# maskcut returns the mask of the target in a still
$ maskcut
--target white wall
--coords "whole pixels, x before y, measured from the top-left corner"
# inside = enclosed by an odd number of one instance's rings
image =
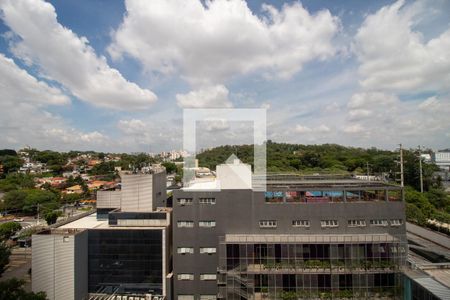
[[[247,164],[243,164],[236,161],[231,164],[221,164],[216,167],[217,177],[221,189],[252,189],[252,179],[251,166]]]

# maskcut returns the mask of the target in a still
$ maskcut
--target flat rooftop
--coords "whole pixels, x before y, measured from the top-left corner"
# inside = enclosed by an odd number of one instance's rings
[[[56,229],[159,229],[165,227],[165,225],[150,225],[134,226],[136,225],[130,226],[118,226],[116,225],[110,226],[107,219],[103,219],[97,220],[97,212],[89,215],[58,227]],[[159,213],[167,211],[158,211],[154,213]]]
[[[74,221],[66,224],[59,227],[57,228],[64,229],[83,229],[104,228],[108,228],[108,220],[97,220],[97,213],[94,213]]]

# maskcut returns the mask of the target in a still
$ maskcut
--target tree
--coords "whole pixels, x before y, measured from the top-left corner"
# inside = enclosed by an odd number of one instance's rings
[[[7,155],[2,155],[4,156],[0,156],[0,164],[4,165],[3,166],[3,172],[6,174],[15,171],[19,170],[23,163],[23,162],[19,157],[15,156]]]
[[[59,211],[52,211],[47,213],[46,212],[45,217],[44,217],[48,225],[52,225],[52,224],[56,223],[56,222],[58,218],[61,214],[61,212]]]
[[[32,292],[26,292],[23,287],[26,281],[20,280],[13,278],[5,281],[0,282],[0,299],[3,300],[46,300],[47,298],[45,292],[40,292],[36,293]]]
[[[6,240],[10,238],[16,232],[22,229],[22,227],[19,223],[15,222],[8,222],[0,224],[0,239],[2,240]]]
[[[24,211],[34,213],[37,211],[37,205],[39,204],[42,208],[51,209],[58,207],[58,195],[50,191],[33,189],[31,190],[27,190],[27,195],[25,199],[25,203],[23,209]]]
[[[9,261],[9,257],[11,253],[9,247],[4,244],[6,243],[0,242],[0,276],[2,275],[5,270],[6,265],[8,265]],[[2,291],[1,287],[0,286],[0,291]],[[1,297],[0,295],[0,299],[4,299]]]
[[[427,225],[426,224],[427,219],[426,217],[421,210],[415,205],[411,203],[406,203],[406,207],[405,211],[407,220],[411,222],[415,223],[421,226]]]
[[[161,164],[166,168],[166,172],[169,174],[175,173],[177,170],[177,166],[172,162],[165,162]]]
[[[4,156],[6,155],[13,156],[17,156],[17,152],[15,150],[9,149],[4,149],[0,150],[0,156]]]
[[[73,193],[75,194],[63,194],[62,199],[62,203],[66,204],[71,203],[75,203],[80,200],[81,200],[82,196],[79,194]]]
[[[450,206],[450,199],[446,192],[442,189],[432,188],[427,192],[425,194],[426,197],[432,205],[437,209],[442,210],[448,209]]]
[[[26,191],[22,190],[14,190],[9,192],[8,192],[4,195],[3,200],[4,209],[9,210],[21,210],[25,204],[25,200],[27,196],[27,195]]]
[[[33,176],[26,174],[20,174],[15,173],[11,174],[8,174],[5,179],[0,180],[0,190],[7,192],[8,191],[19,189],[30,188],[34,188],[35,184]]]

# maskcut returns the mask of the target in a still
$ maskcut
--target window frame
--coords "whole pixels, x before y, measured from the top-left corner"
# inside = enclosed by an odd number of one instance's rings
[[[311,224],[310,220],[292,220],[292,227],[297,228],[310,228]],[[297,223],[299,224],[296,224]]]
[[[277,228],[278,222],[277,224],[277,220],[260,220],[259,223],[259,228],[266,229],[272,229]]]

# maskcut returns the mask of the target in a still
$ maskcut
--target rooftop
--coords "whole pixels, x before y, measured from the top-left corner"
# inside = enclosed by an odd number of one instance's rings
[[[84,217],[63,225],[57,228],[58,229],[112,229],[152,229],[164,227],[168,225],[168,221],[164,219],[157,218],[153,220],[147,220],[139,218],[138,219],[130,218],[125,217],[123,220],[128,224],[110,225],[108,219],[97,219],[97,213],[93,213]],[[170,212],[170,209],[160,209],[153,212],[145,212],[147,213],[140,212],[135,214],[158,214]],[[128,215],[133,213],[127,212],[123,213]]]
[[[108,228],[108,221],[106,220],[97,220],[97,215],[98,214],[94,213],[74,221],[58,227],[60,229],[84,229],[103,228]]]

